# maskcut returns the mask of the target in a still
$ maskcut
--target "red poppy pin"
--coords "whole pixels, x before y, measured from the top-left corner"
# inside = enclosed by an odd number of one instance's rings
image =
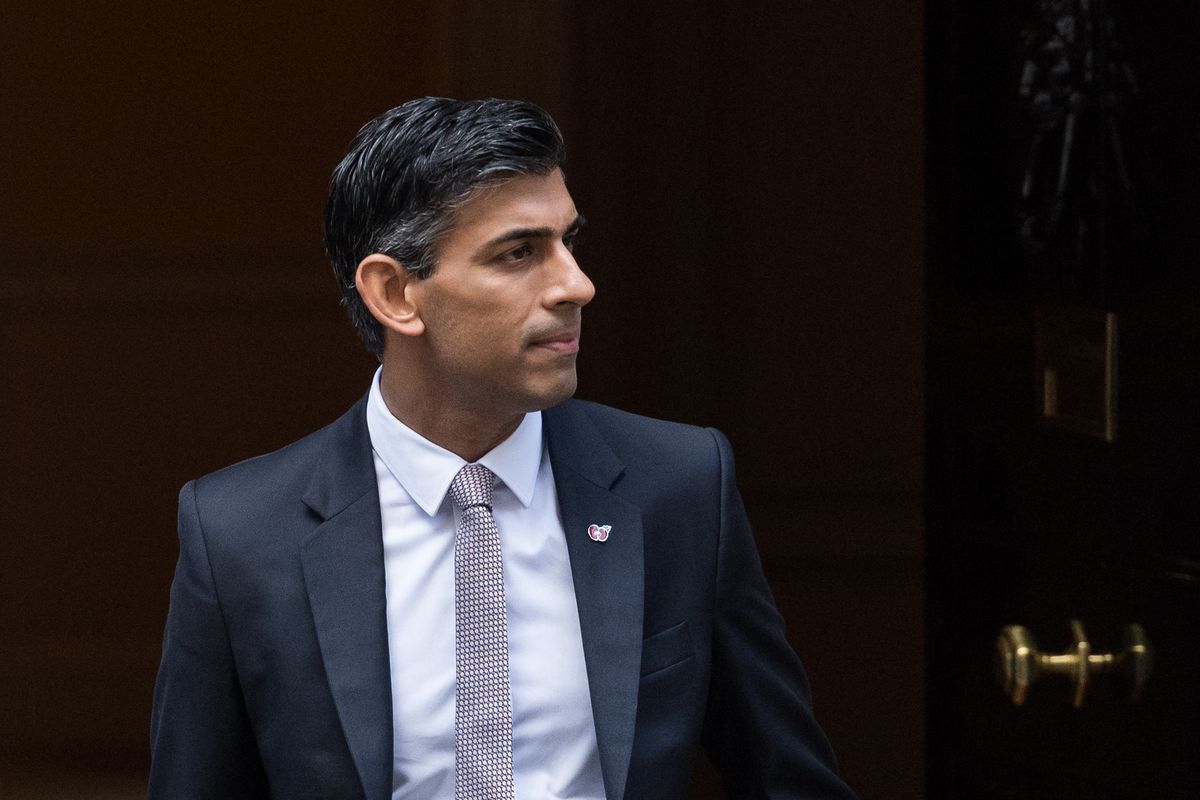
[[[588,530],[588,535],[593,541],[600,542],[605,542],[609,537],[612,525],[602,525],[590,524]]]

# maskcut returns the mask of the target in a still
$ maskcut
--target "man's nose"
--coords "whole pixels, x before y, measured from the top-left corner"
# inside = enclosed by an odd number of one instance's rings
[[[559,243],[554,260],[554,285],[549,297],[551,306],[567,302],[582,307],[592,300],[595,294],[595,288],[592,282],[579,266],[572,252],[565,244]]]

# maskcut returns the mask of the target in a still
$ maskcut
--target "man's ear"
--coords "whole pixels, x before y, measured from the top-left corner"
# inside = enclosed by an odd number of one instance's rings
[[[418,280],[395,258],[379,253],[366,256],[358,265],[355,276],[355,284],[358,292],[371,314],[386,328],[406,336],[420,336],[425,328],[414,300],[413,285]]]

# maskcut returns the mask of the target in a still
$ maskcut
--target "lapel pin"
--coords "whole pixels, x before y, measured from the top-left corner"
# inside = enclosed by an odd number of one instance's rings
[[[588,535],[593,541],[600,542],[605,542],[609,537],[612,525],[601,525],[591,524],[588,528]]]

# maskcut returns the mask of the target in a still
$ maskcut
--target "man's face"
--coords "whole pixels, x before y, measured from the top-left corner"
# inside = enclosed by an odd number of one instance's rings
[[[489,414],[514,414],[547,408],[573,395],[576,387],[576,358],[579,346],[581,308],[593,298],[595,288],[573,259],[573,243],[581,221],[558,168],[546,176],[522,175],[476,194],[456,212],[453,226],[440,242],[433,274],[411,286],[425,328],[426,348],[421,366],[433,402],[456,404],[465,410]]]

